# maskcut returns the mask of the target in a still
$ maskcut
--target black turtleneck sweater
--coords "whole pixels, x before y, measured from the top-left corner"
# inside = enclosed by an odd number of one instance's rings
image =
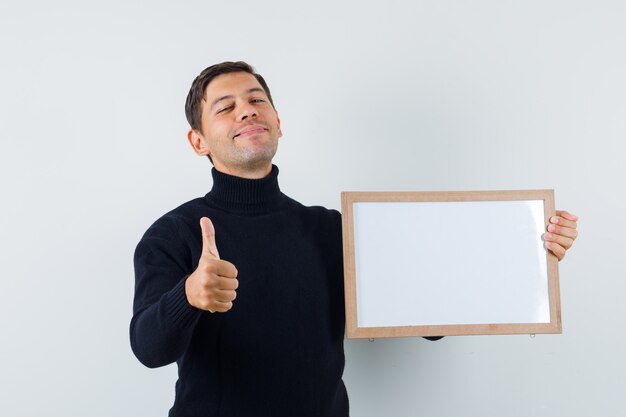
[[[306,207],[281,193],[277,182],[278,168],[273,166],[271,173],[264,179],[250,180],[226,175],[213,169],[213,188],[207,195],[184,204],[158,219],[147,231],[137,246],[134,259],[136,280],[133,316],[130,327],[131,346],[138,359],[149,368],[178,362],[178,378],[175,401],[169,415],[180,417],[228,417],[295,416],[344,417],[348,415],[348,400],[342,377],[344,365],[343,341],[344,331],[343,278],[340,213],[320,207]],[[202,237],[199,221],[202,216],[210,217],[215,227],[217,247],[221,258],[234,264],[238,271],[239,288],[231,310],[225,313],[204,312],[190,305],[185,296],[184,281],[196,268],[202,249]]]

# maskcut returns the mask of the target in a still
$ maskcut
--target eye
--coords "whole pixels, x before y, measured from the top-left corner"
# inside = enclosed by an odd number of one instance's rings
[[[261,103],[265,102],[265,100],[260,98],[254,98],[250,100],[253,103]]]
[[[233,105],[229,105],[225,107],[220,109],[216,112],[218,114],[226,112],[230,110],[234,107]]]

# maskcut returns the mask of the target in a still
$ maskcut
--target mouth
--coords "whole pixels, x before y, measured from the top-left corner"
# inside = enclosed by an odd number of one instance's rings
[[[239,137],[245,137],[255,135],[267,131],[268,129],[263,126],[259,125],[250,125],[243,128],[239,131],[233,136],[233,139]]]

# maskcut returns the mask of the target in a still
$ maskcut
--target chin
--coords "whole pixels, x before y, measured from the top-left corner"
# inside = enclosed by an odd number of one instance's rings
[[[267,164],[271,164],[276,152],[276,148],[266,148],[250,152],[245,152],[240,156],[239,161],[243,164],[249,165],[262,166]]]

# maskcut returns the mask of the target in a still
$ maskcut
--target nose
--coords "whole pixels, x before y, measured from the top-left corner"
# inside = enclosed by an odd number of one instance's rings
[[[246,101],[240,105],[240,111],[238,117],[240,121],[243,121],[249,118],[256,118],[257,116],[257,111],[252,104]]]

